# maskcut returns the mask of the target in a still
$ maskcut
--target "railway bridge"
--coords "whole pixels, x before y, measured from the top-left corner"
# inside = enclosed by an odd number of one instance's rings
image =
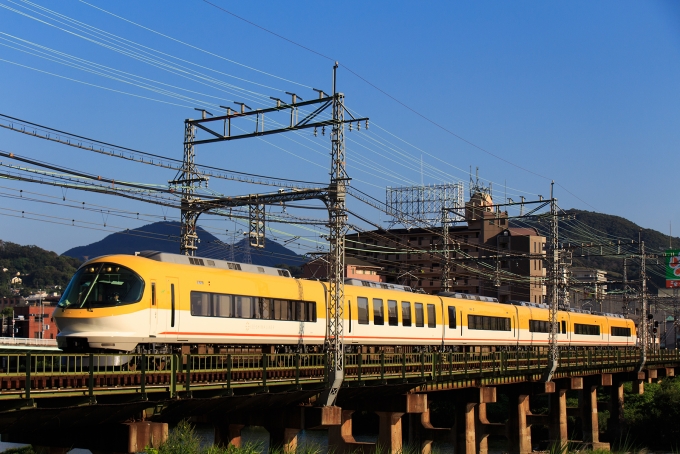
[[[358,353],[345,355],[345,380],[335,407],[316,406],[318,396],[329,387],[326,354],[225,353],[215,354],[66,354],[58,352],[20,352],[0,353],[0,431],[3,441],[26,442],[58,453],[74,446],[105,452],[139,452],[146,446],[157,446],[167,437],[168,424],[186,418],[214,424],[216,443],[239,445],[241,429],[249,424],[266,427],[273,442],[289,452],[295,449],[298,433],[305,429],[327,429],[329,446],[336,452],[373,452],[376,444],[354,441],[351,415],[357,411],[375,412],[379,419],[378,443],[385,451],[398,452],[404,442],[417,443],[425,454],[439,441],[454,442],[458,453],[487,453],[489,435],[507,436],[510,453],[529,453],[538,440],[531,439],[531,426],[546,426],[550,442],[567,443],[567,416],[575,416],[580,423],[582,442],[595,448],[608,449],[608,442],[599,440],[598,411],[604,409],[596,394],[604,391],[610,395],[607,439],[618,439],[624,401],[623,382],[632,382],[634,392],[644,393],[644,383],[673,376],[680,365],[680,350],[649,351],[644,367],[640,370],[640,352],[619,350],[565,350],[560,352],[559,365],[550,383],[540,382],[548,361],[548,352],[520,351],[445,353]],[[451,402],[456,411],[452,427],[434,427],[430,418],[430,406],[440,400]],[[510,403],[506,423],[489,423],[485,404],[495,403],[499,394],[507,395]],[[550,403],[547,413],[532,414],[531,399],[546,394]],[[578,394],[579,406],[567,408],[567,393]]]

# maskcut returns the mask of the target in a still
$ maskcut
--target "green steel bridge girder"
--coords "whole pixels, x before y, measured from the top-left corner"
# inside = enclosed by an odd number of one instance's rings
[[[96,403],[97,399],[136,400],[157,400],[181,398],[224,396],[298,390],[322,390],[328,386],[326,354],[184,354],[90,354],[36,353],[0,353],[0,411],[35,406],[41,399],[64,398],[71,403],[86,404]],[[424,392],[451,389],[538,381],[548,365],[548,354],[528,350],[473,353],[358,353],[345,355],[345,387],[378,386],[385,384],[411,384],[413,389]],[[632,350],[565,350],[560,353],[560,362],[554,378],[610,373],[638,372],[640,352]],[[648,353],[646,367],[651,369],[680,367],[680,350],[661,350]]]

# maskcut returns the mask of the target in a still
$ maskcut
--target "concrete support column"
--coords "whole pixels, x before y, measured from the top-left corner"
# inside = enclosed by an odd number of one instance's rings
[[[529,395],[523,394],[511,396],[510,401],[510,412],[507,425],[507,429],[510,451],[511,454],[529,454],[532,452],[530,427],[527,423],[527,415],[530,415],[530,408],[529,404],[530,400]]]
[[[241,448],[241,432],[245,425],[241,424],[214,424],[215,438],[215,445],[222,447],[227,447],[231,445],[237,448]]]
[[[419,442],[421,454],[430,454],[432,450],[432,444],[435,442],[451,442],[455,431],[450,428],[439,428],[432,425],[430,418],[429,406],[427,410],[420,414],[409,414],[409,436],[408,443],[412,445]]]
[[[267,428],[270,435],[270,449],[280,447],[284,453],[294,453],[297,448],[297,436],[301,429],[293,428]]]
[[[359,453],[375,451],[375,444],[371,443],[357,442],[354,438],[352,432],[352,418],[353,410],[342,410],[341,415],[341,424],[328,427],[328,439],[329,451],[336,454],[351,453]]]
[[[583,437],[584,442],[592,445],[592,450],[601,449],[609,449],[609,443],[600,443],[599,438],[598,409],[597,406],[597,386],[588,383],[583,390],[579,391],[579,406],[581,410]]]
[[[475,441],[477,454],[488,454],[488,437],[489,433],[484,429],[484,424],[489,424],[486,413],[486,403],[481,403],[476,406],[476,411],[477,415],[476,419],[475,436]]]
[[[138,422],[127,423],[129,431],[128,442],[128,452],[133,453],[143,451],[145,447],[150,447],[157,448],[168,439],[168,427],[167,423],[162,423],[143,421]]]
[[[644,394],[644,390],[645,372],[641,372],[637,373],[637,379],[633,380],[632,385],[632,392],[640,395]]]
[[[549,430],[551,443],[559,443],[560,446],[564,446],[568,442],[567,417],[566,389],[557,389],[554,393],[550,394],[550,411],[549,415],[550,421]]]
[[[457,403],[455,410],[456,415],[455,422],[455,444],[458,454],[475,454],[476,447],[475,424],[475,403]]]
[[[617,377],[613,383],[612,387],[610,389],[610,409],[609,407],[610,416],[608,422],[608,432],[610,441],[622,439],[623,433],[623,429],[624,393],[623,382]]]
[[[379,426],[378,445],[389,454],[401,452],[402,448],[402,423],[401,419],[404,413],[394,412],[376,412],[380,419]]]

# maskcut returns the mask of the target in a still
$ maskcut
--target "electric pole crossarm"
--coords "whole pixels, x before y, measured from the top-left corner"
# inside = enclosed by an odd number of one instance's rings
[[[213,131],[209,131],[214,135],[218,137],[213,139],[194,140],[194,145],[211,143],[256,137],[304,129],[332,126],[335,124],[334,120],[326,120],[324,121],[304,124],[298,123],[290,127],[268,130],[236,135],[232,135],[224,136]],[[367,121],[369,118],[361,118],[353,121]]]
[[[204,131],[205,131],[214,136],[220,138],[224,137],[224,135],[216,132],[206,127],[199,123],[195,123],[194,126]],[[195,141],[194,144],[198,143],[202,143],[199,141]]]
[[[316,199],[323,200],[327,198],[329,191],[327,188],[318,188],[314,189],[307,189],[291,192],[260,194],[254,194],[245,196],[220,198],[209,200],[202,200],[194,204],[196,210],[202,212],[223,208],[231,208],[247,206],[257,203],[267,205],[278,204],[288,202]]]
[[[333,102],[333,96],[325,97],[296,103],[282,104],[274,107],[244,112],[235,112],[232,114],[211,117],[203,119],[189,120],[192,124],[207,123],[228,120],[234,118],[244,117],[292,109],[309,105],[318,104],[324,104],[326,107]]]

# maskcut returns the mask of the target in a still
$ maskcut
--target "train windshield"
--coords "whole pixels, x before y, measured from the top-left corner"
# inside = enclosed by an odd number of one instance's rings
[[[58,306],[64,308],[81,308],[108,307],[134,303],[140,301],[143,293],[144,283],[142,279],[130,269],[119,265],[108,263],[96,263],[79,269],[64,292]]]

